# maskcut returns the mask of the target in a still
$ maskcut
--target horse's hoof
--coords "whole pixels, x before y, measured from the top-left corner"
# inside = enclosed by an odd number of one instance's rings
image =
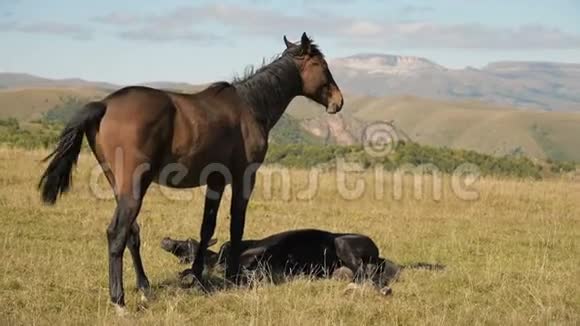
[[[352,282],[350,283],[349,283],[343,292],[345,293],[343,294],[351,294],[355,291],[359,289],[360,289],[360,285],[356,283]]]
[[[189,268],[190,269],[186,269],[182,271],[178,274],[180,278],[182,278],[188,275],[192,275],[194,274],[193,269]]]
[[[146,294],[142,293],[139,301],[137,304],[137,310],[140,311],[144,311],[148,309],[149,307],[149,301],[150,299]]]
[[[147,304],[149,302],[149,298],[148,295],[142,292],[140,296],[140,303],[143,304]]]
[[[128,315],[129,314],[125,306],[124,306],[117,304],[113,304],[114,309],[117,316],[122,317],[124,317]]]
[[[348,268],[343,266],[335,270],[332,274],[332,279],[335,279],[341,281],[352,281],[354,277],[354,274],[351,269]]]
[[[381,289],[380,288],[380,292],[383,296],[387,296],[392,295],[392,289],[389,287],[386,286]]]
[[[183,274],[185,275],[180,275],[180,279],[179,281],[181,286],[184,287],[193,287],[195,284],[197,280],[197,278],[192,274]]]
[[[192,269],[186,269],[179,274],[179,278],[180,284],[183,287],[189,288],[192,287],[198,287],[203,289],[203,285],[202,284],[201,279],[196,276]]]
[[[154,299],[153,291],[149,288],[139,289],[140,295],[140,304],[146,305],[148,303]]]

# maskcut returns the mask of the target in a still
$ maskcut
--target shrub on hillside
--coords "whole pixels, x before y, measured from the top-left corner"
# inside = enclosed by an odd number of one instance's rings
[[[362,146],[336,146],[330,145],[320,146],[296,144],[279,145],[271,144],[266,160],[269,163],[273,163],[295,167],[307,168],[322,164],[329,165],[335,164],[338,157],[344,158],[346,161],[360,163],[364,168],[381,164],[385,169],[392,170],[405,165],[418,166],[434,166],[440,171],[446,173],[453,173],[461,164],[470,163],[478,167],[483,175],[510,176],[525,178],[541,178],[542,172],[542,166],[536,164],[526,157],[496,157],[467,150],[458,150],[447,148],[439,148],[411,143],[400,142],[392,154],[380,158],[369,156]]]
[[[439,148],[411,143],[399,142],[393,152],[384,157],[374,157],[368,154],[362,146],[351,146],[323,145],[304,143],[281,143],[271,142],[265,163],[279,164],[290,167],[307,168],[319,166],[336,167],[337,158],[342,158],[346,161],[360,164],[364,168],[375,166],[381,166],[388,170],[394,170],[403,166],[424,166],[433,165],[440,171],[446,173],[453,173],[461,164],[470,163],[478,167],[483,175],[504,176],[523,178],[541,178],[544,172],[543,167],[526,157],[520,156],[508,156],[498,157],[469,150],[462,150],[446,148]],[[63,124],[44,121],[33,123],[29,123],[23,128],[16,119],[0,120],[0,143],[8,146],[31,149],[36,148],[52,148],[58,140],[58,136],[62,129]],[[548,170],[552,173],[564,173],[576,170],[576,163],[570,162],[548,161]]]

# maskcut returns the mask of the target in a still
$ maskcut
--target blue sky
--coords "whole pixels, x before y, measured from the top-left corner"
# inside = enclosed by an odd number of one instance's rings
[[[260,63],[264,57],[269,58],[283,50],[282,36],[286,34],[291,39],[297,39],[304,30],[315,39],[329,58],[369,52],[423,56],[449,67],[482,66],[491,61],[520,60],[580,62],[580,0],[501,0],[442,0],[438,1],[368,0],[296,0],[292,1],[254,0],[191,1],[177,0],[154,1],[144,0],[113,1],[19,0],[0,0],[0,71],[23,72],[56,78],[76,77],[127,84],[148,81],[166,80],[198,83],[231,78],[235,73],[243,71],[245,65]]]

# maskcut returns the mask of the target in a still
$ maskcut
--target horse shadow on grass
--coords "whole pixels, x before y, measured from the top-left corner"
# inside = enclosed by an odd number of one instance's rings
[[[274,272],[264,267],[256,270],[245,270],[240,279],[239,283],[232,282],[223,276],[223,270],[219,268],[206,272],[200,282],[191,275],[182,276],[179,272],[173,277],[166,278],[156,285],[152,285],[152,289],[155,293],[164,292],[171,295],[183,290],[192,294],[196,293],[208,296],[233,290],[248,289],[252,289],[260,286],[269,285],[277,286],[289,283],[298,280],[319,281],[332,279],[333,280],[345,282],[345,291],[355,289],[366,285],[370,285],[375,288],[378,292],[385,296],[393,294],[389,286],[399,281],[400,273],[405,270],[443,271],[447,266],[436,263],[416,262],[403,265],[398,265],[401,271],[393,275],[392,279],[387,282],[388,286],[385,288],[378,288],[372,281],[372,275],[357,279],[348,268],[338,268],[332,275],[328,275],[296,273],[287,274]]]
[[[298,279],[305,279],[313,281],[318,280],[329,279],[330,277],[319,276],[306,274],[284,274],[271,272],[263,269],[245,271],[240,277],[238,283],[229,280],[223,276],[223,270],[213,271],[204,274],[201,281],[197,280],[193,275],[189,274],[184,276],[178,273],[173,277],[166,278],[156,285],[152,285],[152,290],[156,291],[163,291],[182,290],[198,292],[207,295],[211,295],[232,290],[245,289],[251,289],[259,286],[268,285],[272,285],[276,286],[288,283]]]

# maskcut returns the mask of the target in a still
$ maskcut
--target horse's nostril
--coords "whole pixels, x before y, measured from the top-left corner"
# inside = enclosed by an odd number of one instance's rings
[[[168,251],[172,250],[174,246],[174,241],[171,239],[167,237],[161,241],[161,248]]]
[[[337,113],[341,111],[343,105],[343,101],[342,100],[338,103],[332,103],[331,106],[332,110],[330,110],[330,112],[335,113]]]
[[[336,103],[330,103],[326,109],[326,112],[332,114],[337,113],[340,109]]]

